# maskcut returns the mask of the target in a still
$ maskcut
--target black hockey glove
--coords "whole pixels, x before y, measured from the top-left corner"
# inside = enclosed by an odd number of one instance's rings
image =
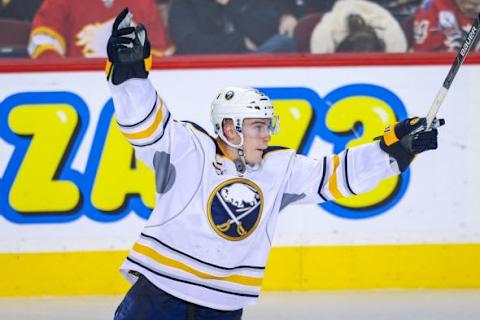
[[[437,138],[438,132],[436,128],[444,124],[445,123],[444,119],[435,119],[431,129],[427,131],[426,128],[426,118],[420,118],[416,117],[404,120],[386,128],[383,136],[379,137],[381,149],[395,159],[401,172],[405,171],[416,155],[427,150],[437,149]]]
[[[106,67],[107,80],[111,80],[114,85],[118,85],[131,78],[147,78],[151,66],[150,45],[145,27],[140,24],[135,27],[131,27],[131,21],[132,15],[126,7],[117,17],[113,24],[112,33],[108,41],[107,48],[108,59]]]

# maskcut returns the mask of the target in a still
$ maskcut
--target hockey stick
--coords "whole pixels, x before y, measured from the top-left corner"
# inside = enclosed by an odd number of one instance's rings
[[[455,59],[444,81],[442,86],[439,90],[431,106],[426,118],[427,126],[427,131],[431,128],[437,113],[455,77],[457,72],[464,61],[466,57],[470,51],[479,33],[480,25],[480,12],[476,18],[468,34],[463,42]]]

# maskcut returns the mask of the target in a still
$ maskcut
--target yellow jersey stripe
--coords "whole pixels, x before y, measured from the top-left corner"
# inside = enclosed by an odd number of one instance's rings
[[[163,115],[162,110],[163,106],[163,102],[160,98],[160,105],[158,109],[158,111],[153,122],[149,127],[144,130],[138,132],[132,133],[127,133],[123,132],[124,136],[129,139],[141,139],[146,138],[150,136],[156,131],[158,127],[161,123],[163,119]]]
[[[32,59],[35,59],[41,54],[45,51],[50,50],[52,50],[56,52],[62,56],[65,55],[61,52],[60,52],[56,46],[49,44],[47,45],[43,45],[37,46],[32,54]]]
[[[36,36],[34,35],[46,34],[52,37],[57,40],[65,52],[66,50],[66,43],[63,36],[61,35],[56,31],[48,27],[42,26],[34,29],[31,33],[31,37]]]
[[[337,177],[337,169],[339,165],[340,161],[338,155],[335,155],[333,158],[334,165],[333,170],[333,172],[329,180],[329,189],[330,193],[334,196],[335,199],[342,198],[343,196],[339,190],[338,188]]]
[[[190,273],[198,277],[203,279],[218,280],[230,282],[242,285],[255,286],[260,286],[262,282],[262,278],[253,277],[249,276],[237,275],[233,275],[222,277],[212,275],[202,272],[191,267],[185,264],[162,255],[157,252],[151,248],[138,243],[135,243],[133,247],[134,251],[150,258],[163,265]]]
[[[156,57],[162,57],[166,54],[163,53],[165,52],[161,50],[151,49],[151,55],[152,55]]]
[[[151,55],[153,55],[155,57],[159,57],[170,56],[174,54],[176,50],[176,46],[172,45],[170,46],[164,50],[160,50],[152,48],[151,51]]]

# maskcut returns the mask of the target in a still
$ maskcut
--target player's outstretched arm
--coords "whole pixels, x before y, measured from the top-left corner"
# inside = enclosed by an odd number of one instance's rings
[[[435,120],[431,130],[426,130],[427,125],[426,118],[413,117],[399,122],[387,128],[383,136],[379,137],[380,141],[380,148],[388,154],[395,160],[401,173],[406,170],[416,155],[424,151],[436,149],[438,145],[437,137],[438,133],[437,128],[445,123],[444,119]]]
[[[436,128],[444,124],[444,119],[435,120],[431,130],[426,130],[426,118],[411,118],[395,124],[385,130],[385,134],[378,138],[379,142],[370,143],[346,149],[337,155],[326,156],[319,160],[300,155],[296,155],[289,170],[285,175],[288,179],[284,192],[285,194],[298,195],[298,198],[290,198],[291,202],[302,203],[318,203],[365,193],[375,188],[383,180],[406,170],[416,155],[427,150],[436,149],[438,144],[437,139],[438,133]]]

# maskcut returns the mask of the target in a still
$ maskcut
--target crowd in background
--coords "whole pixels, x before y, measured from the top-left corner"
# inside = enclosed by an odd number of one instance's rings
[[[446,52],[457,51],[476,16],[480,11],[480,0],[155,0],[0,0],[0,28],[2,35],[0,42],[0,57],[30,57],[34,59],[44,59],[66,57],[78,57],[93,58],[106,57],[106,44],[115,17],[125,6],[133,13],[133,23],[143,23],[147,28],[153,56],[163,56],[189,54],[283,53],[385,52]],[[479,50],[480,45],[476,44],[475,50]]]

